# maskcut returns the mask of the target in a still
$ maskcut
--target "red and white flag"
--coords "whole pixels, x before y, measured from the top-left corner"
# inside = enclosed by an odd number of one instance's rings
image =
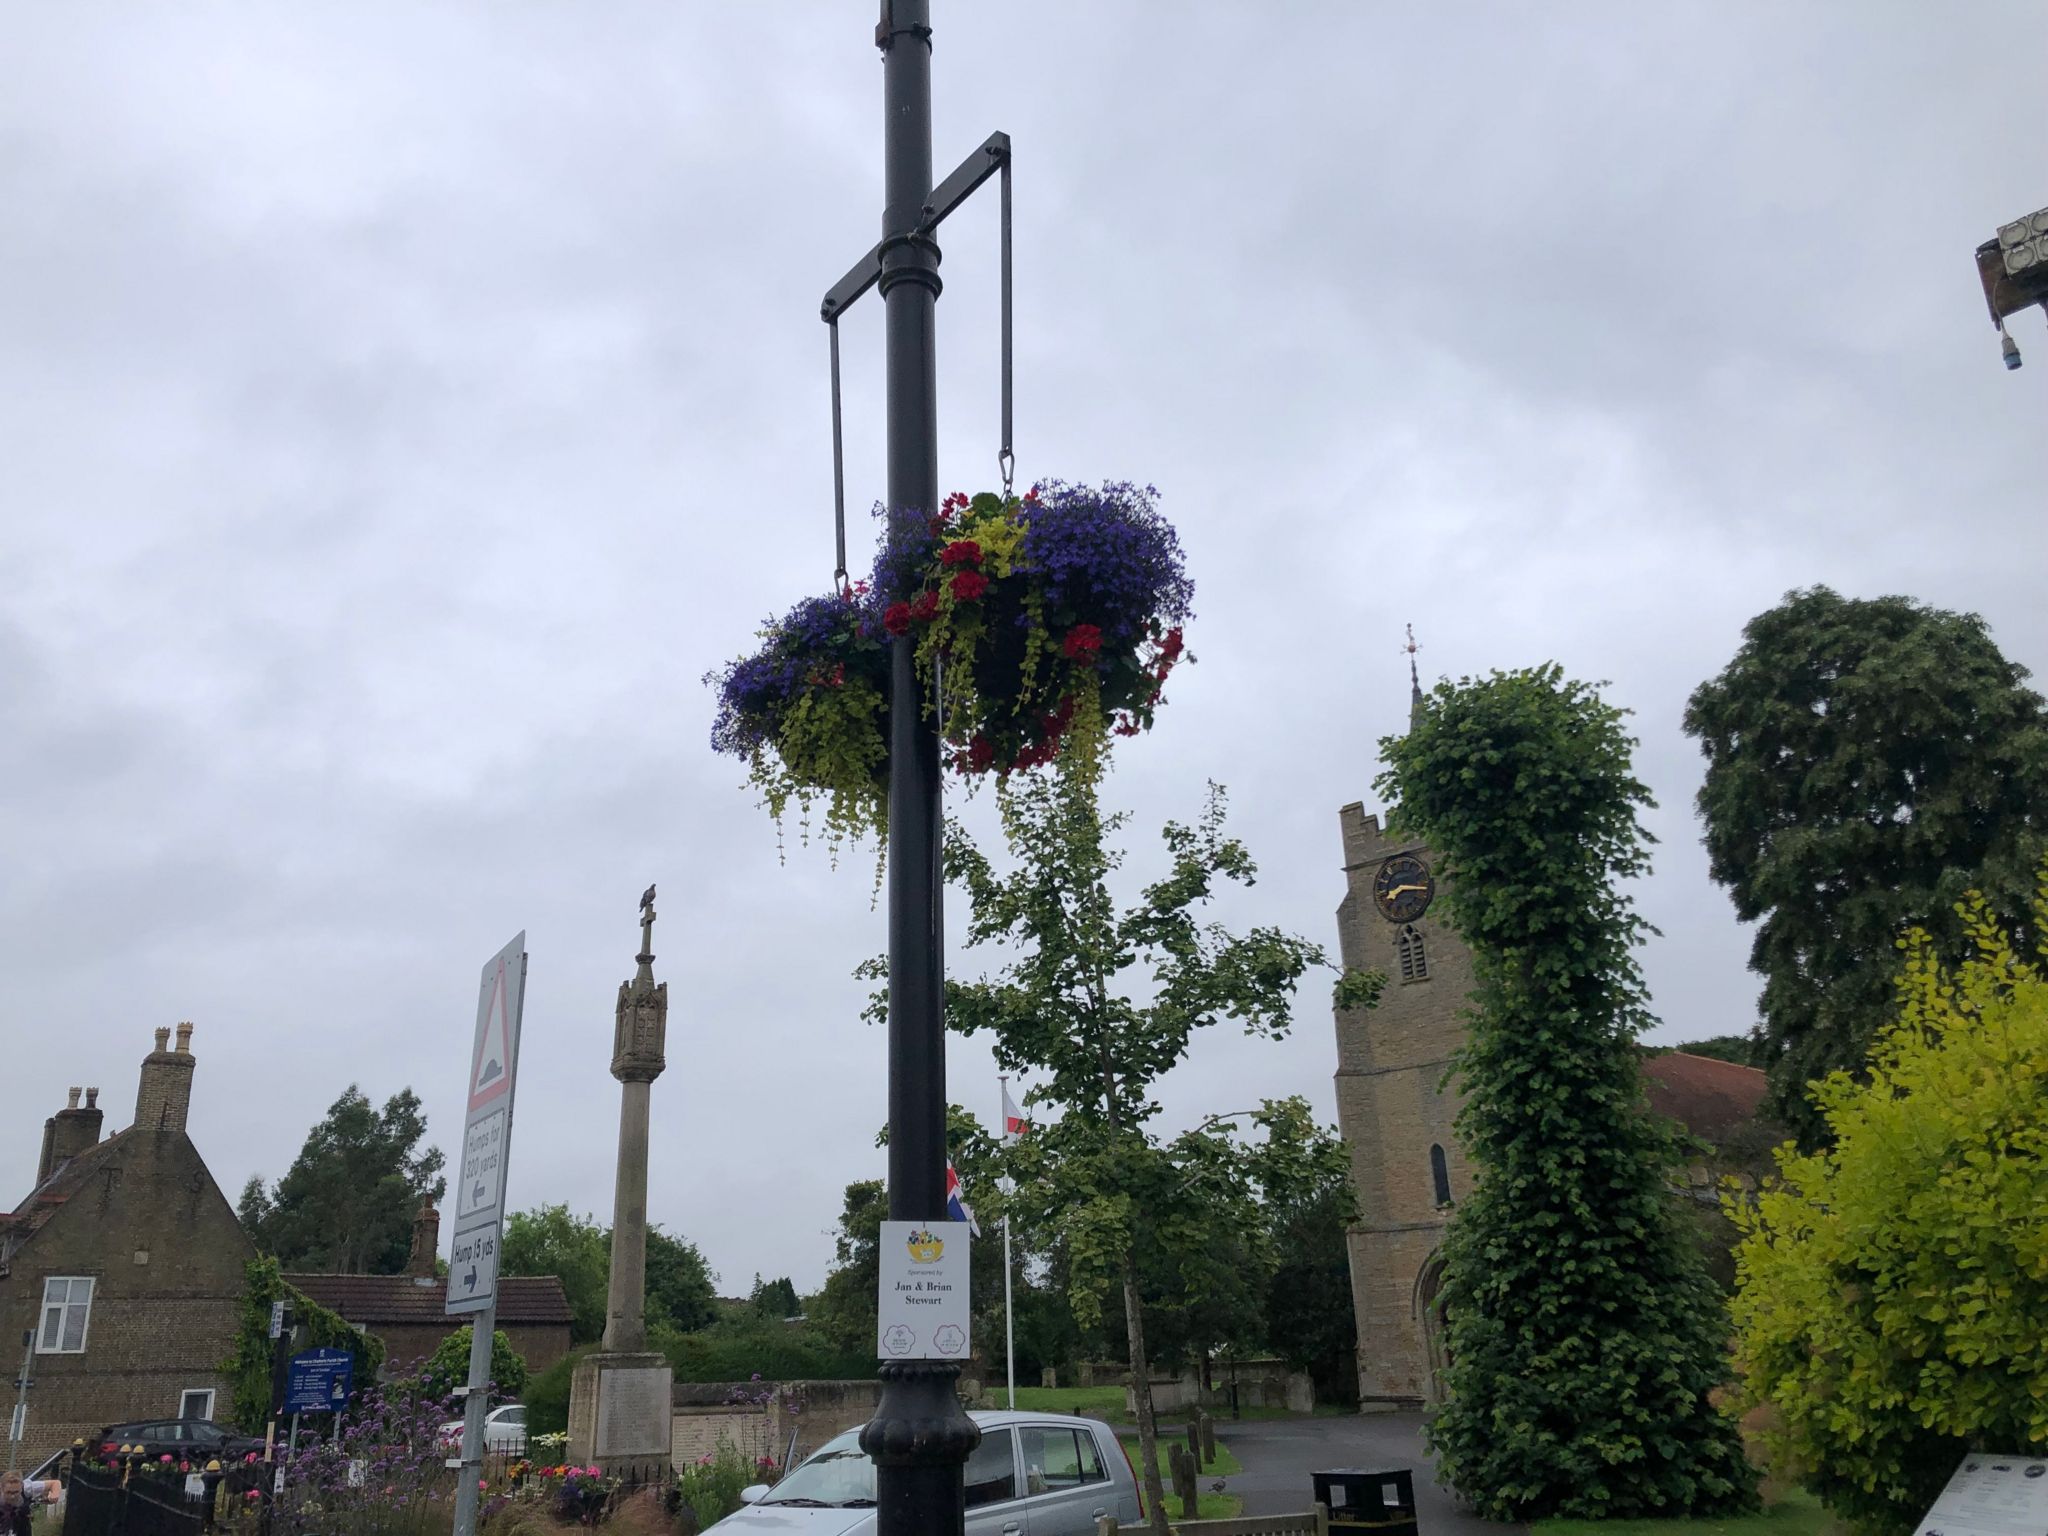
[[[1006,1145],[1016,1144],[1030,1127],[1012,1098],[1006,1080],[1001,1086],[1003,1121],[1002,1143]]]

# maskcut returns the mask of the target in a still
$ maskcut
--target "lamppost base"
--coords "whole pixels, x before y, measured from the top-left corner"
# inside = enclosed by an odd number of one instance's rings
[[[859,1443],[877,1465],[878,1527],[879,1533],[959,1531],[964,1523],[964,1494],[960,1468],[980,1442],[981,1432],[960,1405],[956,1389],[961,1366],[951,1361],[884,1362],[878,1370],[883,1386],[875,1417],[863,1428]]]

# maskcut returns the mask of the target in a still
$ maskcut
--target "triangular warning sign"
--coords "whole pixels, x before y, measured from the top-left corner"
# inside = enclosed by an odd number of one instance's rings
[[[504,1094],[511,1083],[510,999],[506,966],[500,965],[492,979],[490,993],[479,1026],[469,1092],[469,1107],[472,1111]]]

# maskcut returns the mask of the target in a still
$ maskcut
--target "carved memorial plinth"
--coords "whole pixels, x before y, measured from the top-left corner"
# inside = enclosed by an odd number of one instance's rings
[[[600,1465],[608,1475],[639,1481],[665,1479],[671,1466],[673,1431],[673,1370],[662,1355],[650,1353],[592,1353],[578,1362],[573,1373],[569,1427],[568,1459],[573,1465]]]

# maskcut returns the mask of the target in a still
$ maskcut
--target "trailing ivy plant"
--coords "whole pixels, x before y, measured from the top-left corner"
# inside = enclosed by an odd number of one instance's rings
[[[1472,951],[1477,982],[1466,1040],[1452,1067],[1466,1097],[1457,1128],[1478,1176],[1445,1237],[1446,1401],[1428,1430],[1441,1474],[1490,1519],[1722,1515],[1755,1506],[1754,1480],[1733,1422],[1708,1400],[1727,1375],[1728,1315],[1666,1191],[1677,1148],[1644,1106],[1633,1039],[1651,1019],[1631,947],[1651,930],[1616,885],[1648,870],[1647,835],[1636,816],[1650,795],[1633,774],[1621,712],[1549,666],[1438,685],[1417,711],[1408,735],[1381,742],[1387,766],[1376,787],[1398,805],[1399,824],[1427,839],[1438,857],[1450,919]]]
[[[347,1323],[340,1315],[319,1305],[283,1280],[278,1260],[264,1255],[245,1265],[245,1293],[231,1351],[220,1370],[231,1384],[233,1423],[247,1434],[261,1434],[272,1409],[272,1367],[274,1344],[269,1332],[272,1303],[283,1300],[291,1309],[293,1325],[304,1334],[303,1348],[335,1348],[348,1350],[353,1358],[353,1379],[360,1388],[374,1382],[386,1356],[380,1339]]]

